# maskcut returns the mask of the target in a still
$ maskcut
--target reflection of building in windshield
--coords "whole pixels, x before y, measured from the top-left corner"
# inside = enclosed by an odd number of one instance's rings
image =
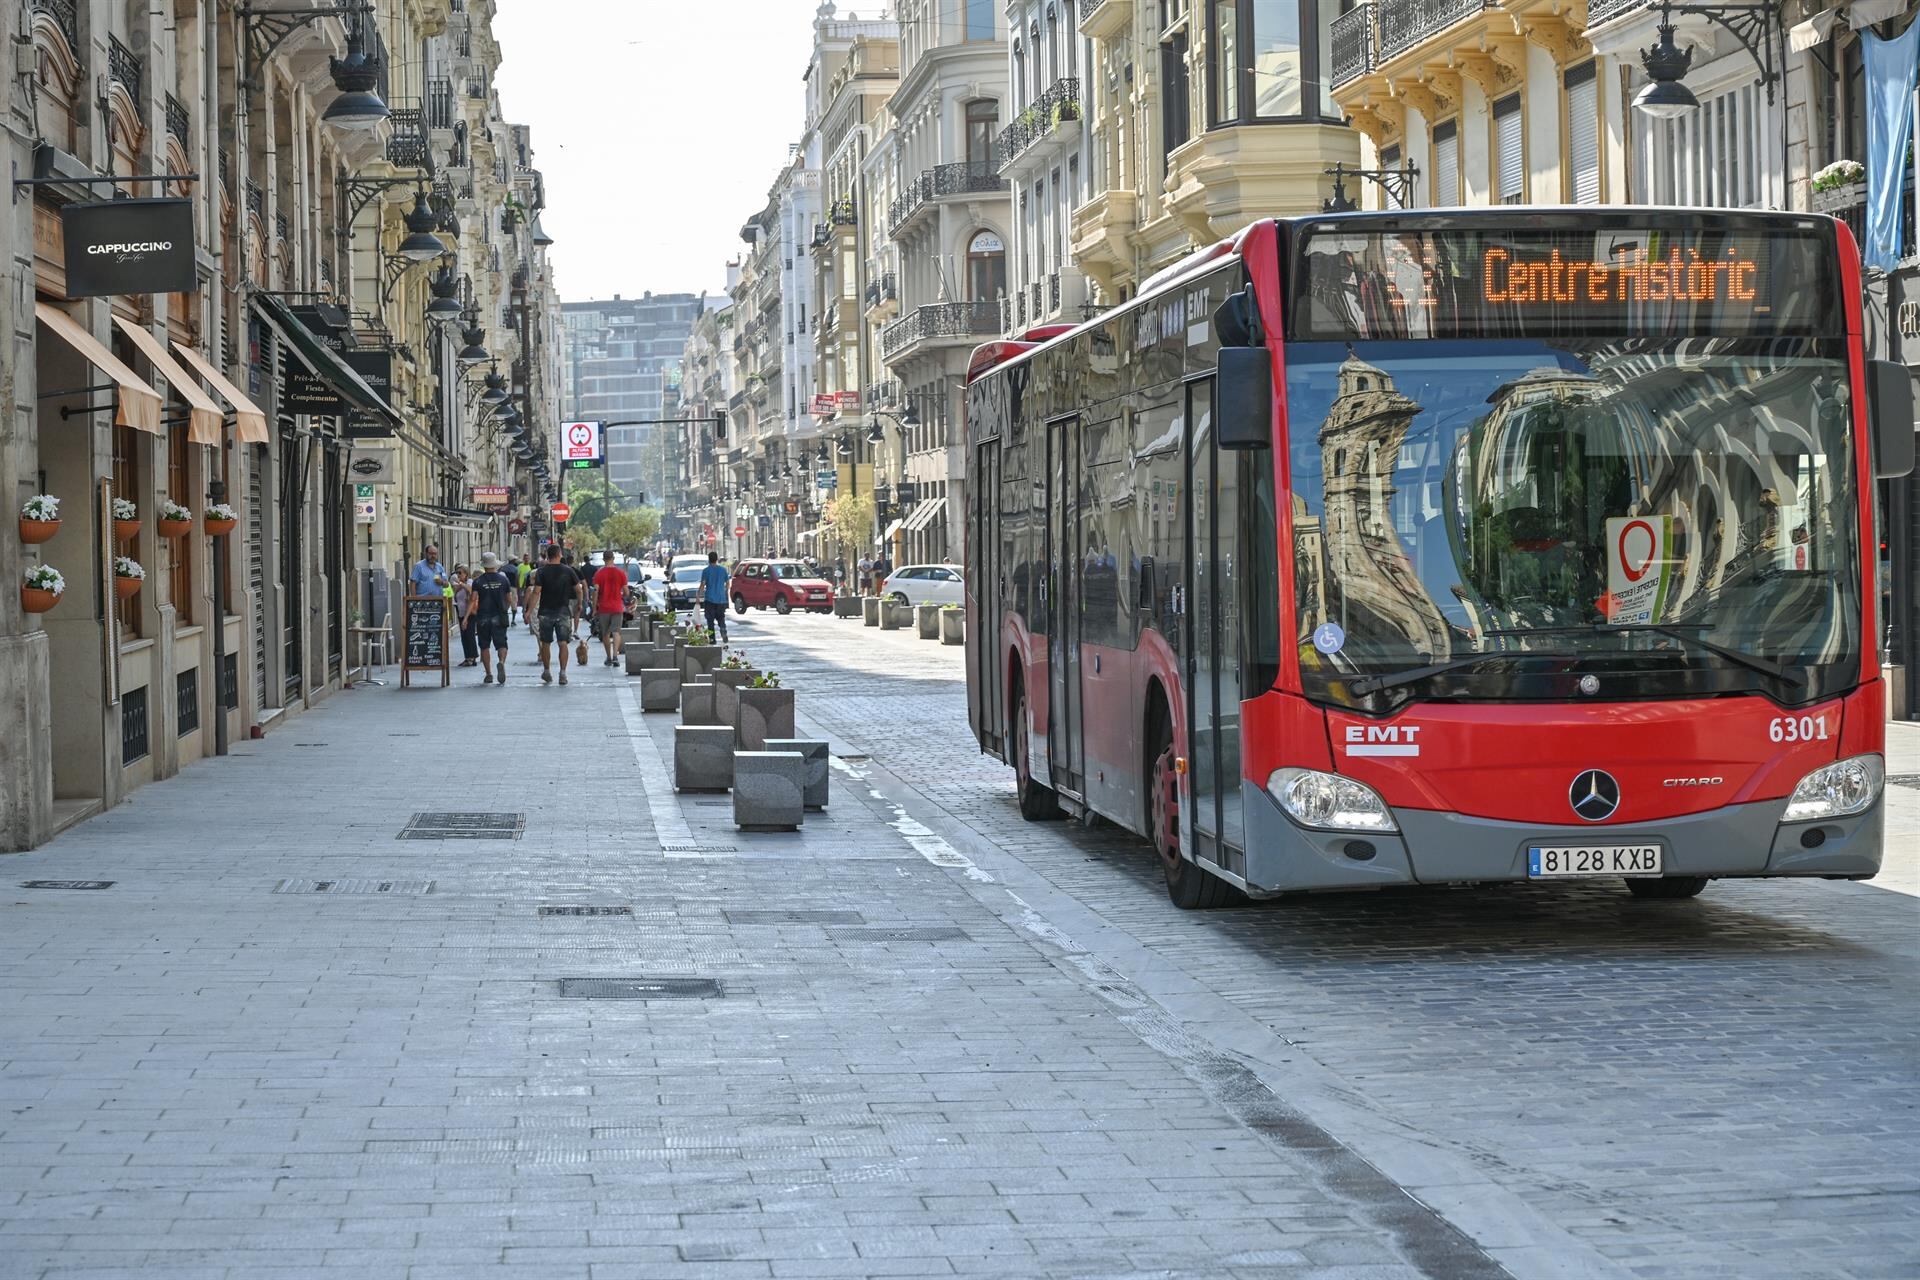
[[[1340,622],[1352,639],[1354,659],[1365,661],[1371,648],[1404,660],[1406,647],[1430,656],[1445,656],[1451,650],[1440,609],[1421,584],[1393,521],[1390,504],[1396,491],[1393,480],[1403,441],[1422,407],[1399,392],[1386,372],[1351,356],[1337,369],[1338,391],[1319,434],[1326,501],[1318,530],[1325,573],[1316,587],[1325,594],[1328,617]]]

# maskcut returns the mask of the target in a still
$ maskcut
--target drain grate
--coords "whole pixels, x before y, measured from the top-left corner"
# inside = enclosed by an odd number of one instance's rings
[[[633,908],[629,906],[592,905],[559,905],[538,907],[539,917],[580,917],[633,916]]]
[[[105,890],[117,882],[109,880],[31,880],[21,883],[22,888],[35,889],[78,890]]]
[[[524,830],[524,814],[515,812],[416,812],[395,838],[406,840],[516,840]]]
[[[722,998],[725,992],[717,980],[696,977],[650,976],[635,978],[563,978],[558,980],[558,993],[562,998],[581,999],[615,999],[630,1000]]]
[[[703,854],[734,853],[738,852],[737,847],[722,845],[672,844],[662,844],[661,848],[664,853],[673,854]]]
[[[1886,780],[1888,784],[1920,789],[1920,773],[1913,774],[1895,774],[1887,775]]]
[[[303,748],[322,748],[331,745],[323,742],[297,742],[292,744],[294,747]]]
[[[853,941],[898,942],[970,941],[969,935],[958,927],[870,927],[829,929],[829,936],[837,940]]]
[[[384,880],[369,878],[344,878],[327,880],[301,879],[286,879],[279,882],[272,891],[277,894],[374,894],[417,895],[430,893],[435,882],[411,880]]]
[[[824,925],[864,925],[864,918],[859,912],[839,910],[728,910],[723,913],[730,924],[741,925],[809,924]]]

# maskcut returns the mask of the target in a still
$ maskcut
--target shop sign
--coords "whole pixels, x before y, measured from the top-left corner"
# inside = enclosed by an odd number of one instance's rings
[[[839,392],[837,396],[838,406],[843,409],[859,407],[860,401],[860,392],[848,390]]]
[[[811,411],[813,416],[820,418],[830,418],[836,416],[838,402],[836,396],[830,393],[825,394],[818,394],[813,397]]]
[[[336,415],[345,412],[348,405],[331,384],[307,368],[299,353],[289,350],[285,364],[286,376],[280,388],[279,410],[285,414]]]
[[[370,487],[376,484],[397,484],[397,450],[390,448],[361,448],[355,450],[348,464],[348,470],[356,483]]]
[[[344,362],[357,373],[383,402],[391,404],[393,352],[383,348],[349,349],[341,352]],[[345,421],[345,435],[349,438],[391,438],[394,434],[393,424],[382,416],[350,408]]]
[[[197,288],[192,201],[182,198],[142,198],[67,205],[61,212],[67,298],[73,299],[97,296],[191,293]]]
[[[789,515],[795,515],[799,513],[800,507],[800,502],[796,499],[789,499],[784,502],[783,507],[784,512]]]
[[[470,487],[470,502],[473,507],[500,510],[504,510],[511,506],[512,490],[510,486],[491,486],[475,485]]]

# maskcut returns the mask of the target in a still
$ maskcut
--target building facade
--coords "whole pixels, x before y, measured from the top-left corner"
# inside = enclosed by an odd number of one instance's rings
[[[1070,249],[1071,214],[1087,198],[1085,155],[1089,142],[1083,70],[1089,58],[1076,18],[1086,0],[1017,0],[1008,4],[1007,79],[1011,91],[1008,118],[995,137],[995,170],[1011,187],[1010,290],[1000,323],[1005,332],[1019,332],[1033,326],[1086,318],[1087,285]]]
[[[647,294],[642,297],[563,302],[565,388],[564,403],[568,419],[612,422],[662,419],[670,368],[678,364],[694,324],[708,303],[697,293]],[[575,473],[572,482],[590,492],[607,485],[633,499],[660,492],[662,476],[648,471],[649,443],[653,438],[653,424],[607,428],[603,474]]]
[[[487,83],[500,54],[490,35],[492,0],[395,0],[289,18],[245,11],[226,0],[181,0],[162,9],[91,0],[32,0],[0,10],[0,32],[32,70],[0,85],[12,173],[27,178],[0,230],[17,288],[0,299],[0,327],[9,342],[6,425],[0,428],[0,480],[19,508],[37,494],[59,499],[59,524],[49,539],[0,538],[0,568],[16,582],[64,580],[52,602],[23,590],[0,595],[0,716],[17,729],[0,748],[0,849],[24,849],[256,731],[272,732],[358,675],[362,630],[391,620],[387,581],[428,543],[504,546],[506,517],[473,504],[472,485],[531,498],[546,484],[543,349],[550,278],[534,228],[541,184],[525,147],[515,154]],[[170,292],[69,276],[65,237],[115,193],[182,204],[124,204],[133,231],[183,263]],[[462,387],[483,349],[525,361],[520,432],[511,442]],[[161,240],[140,220],[184,217],[178,239]],[[370,472],[371,498],[353,486]]]

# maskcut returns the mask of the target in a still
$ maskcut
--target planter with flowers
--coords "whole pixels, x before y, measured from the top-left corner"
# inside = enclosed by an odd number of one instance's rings
[[[223,502],[208,506],[202,519],[207,534],[214,537],[223,537],[231,533],[237,526],[237,511]]]
[[[50,565],[40,564],[27,569],[21,587],[21,602],[23,610],[30,614],[46,613],[57,604],[65,589],[64,577]]]
[[[1867,175],[1865,167],[1857,161],[1842,159],[1834,162],[1817,171],[1811,179],[1811,209],[1817,213],[1830,214],[1865,203]]]
[[[777,673],[768,670],[735,691],[736,709],[734,721],[736,749],[744,751],[764,751],[768,740],[792,739],[795,735],[795,690],[782,687]]]
[[[161,513],[157,525],[159,533],[164,537],[175,539],[182,538],[192,531],[192,514],[189,509],[168,498],[162,501]]]
[[[22,506],[19,521],[19,530],[22,543],[39,544],[50,540],[58,531],[60,525],[58,497],[41,494],[29,498]]]
[[[145,577],[145,570],[137,561],[125,556],[116,556],[114,562],[115,591],[122,600],[129,598],[140,590]]]
[[[114,539],[118,542],[125,542],[137,538],[140,530],[139,514],[136,504],[127,499],[115,497],[112,501],[112,518]]]

